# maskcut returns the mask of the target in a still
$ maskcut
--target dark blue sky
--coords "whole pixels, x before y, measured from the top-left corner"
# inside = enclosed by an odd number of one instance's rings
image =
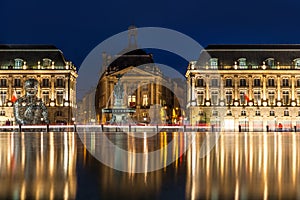
[[[111,36],[127,29],[129,25],[134,24],[138,27],[146,27],[151,26],[169,28],[179,31],[193,38],[203,46],[219,43],[223,44],[234,43],[300,43],[300,26],[299,17],[300,0],[273,1],[255,0],[248,1],[234,0],[220,1],[212,0],[176,1],[172,0],[148,1],[138,1],[134,0],[128,1],[75,1],[54,0],[50,1],[32,0],[25,1],[5,0],[0,2],[0,16],[1,22],[0,43],[9,44],[53,44],[62,50],[67,58],[75,63],[79,67],[84,59],[91,50],[102,41]],[[178,69],[183,62],[173,62],[174,67]]]

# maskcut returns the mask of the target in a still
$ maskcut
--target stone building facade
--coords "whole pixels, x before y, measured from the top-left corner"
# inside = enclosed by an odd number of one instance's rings
[[[189,120],[192,125],[208,126],[222,130],[235,131],[268,131],[281,130],[285,131],[300,130],[300,45],[210,45],[202,51],[198,60],[190,62],[186,74],[188,87],[187,98],[187,107],[189,111]]]
[[[62,52],[54,46],[48,45],[0,45],[0,123],[3,124],[8,120],[14,123],[12,95],[19,97],[25,95],[24,82],[28,79],[34,79],[38,80],[39,84],[38,92],[37,96],[43,100],[47,107],[49,115],[49,119],[51,124],[71,123],[74,118],[74,109],[76,109],[76,81],[77,75],[76,68],[71,62],[66,60]]]

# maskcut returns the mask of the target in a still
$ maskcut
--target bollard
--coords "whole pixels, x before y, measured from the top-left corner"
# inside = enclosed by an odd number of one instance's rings
[[[158,125],[156,125],[156,133],[158,133]]]
[[[23,125],[19,124],[19,130],[20,134],[22,131],[22,126]]]
[[[128,129],[130,133],[131,131],[131,124],[129,124],[129,128]]]
[[[74,126],[74,132],[77,132],[77,128],[75,123]]]
[[[46,130],[48,134],[49,131],[49,124],[47,124],[47,129]]]
[[[101,124],[101,128],[102,132],[104,132],[104,128],[103,124]]]

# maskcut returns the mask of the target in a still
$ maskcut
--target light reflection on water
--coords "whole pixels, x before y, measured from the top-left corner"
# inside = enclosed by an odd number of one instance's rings
[[[159,133],[156,137],[134,138],[123,133],[111,134],[107,135],[115,144],[132,152],[141,152],[145,154],[145,160],[141,163],[137,163],[135,157],[131,154],[126,158],[115,157],[111,162],[117,164],[124,161],[132,171],[138,166],[142,165],[146,168],[155,162],[165,162],[170,155],[175,161],[169,166],[157,171],[146,173],[130,173],[120,172],[103,165],[90,155],[86,148],[85,149],[76,133],[0,133],[0,199],[29,199],[86,199],[90,198],[103,199],[111,198],[162,199],[169,198],[188,199],[258,199],[287,198],[291,199],[300,198],[300,157],[300,133],[221,133],[217,144],[207,156],[203,158],[199,156],[202,143],[206,137],[216,137],[212,133]],[[102,133],[91,133],[82,138],[88,140],[92,151],[100,151],[105,152],[97,135]],[[172,148],[161,152],[154,162],[147,159],[147,153],[163,147],[168,144],[173,139]],[[185,146],[191,138],[196,139],[184,154]]]

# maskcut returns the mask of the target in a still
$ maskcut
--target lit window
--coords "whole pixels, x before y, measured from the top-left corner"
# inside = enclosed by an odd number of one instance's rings
[[[134,95],[129,95],[128,98],[128,106],[131,107],[135,107],[136,105],[136,96]]]
[[[21,69],[23,65],[23,60],[18,58],[16,58],[15,61],[15,68],[17,69]]]
[[[48,58],[44,58],[43,61],[43,66],[44,68],[48,68],[51,64],[52,60]]]
[[[218,59],[216,58],[211,58],[210,61],[210,67],[213,69],[217,69],[218,67]]]
[[[270,116],[275,116],[275,111],[273,110],[270,111]]]
[[[260,91],[254,91],[254,101],[256,105],[260,105],[261,101],[261,95]]]
[[[297,79],[297,87],[300,87],[300,79]]]
[[[283,103],[284,105],[288,105],[289,101],[289,92],[287,91],[283,91]]]
[[[3,110],[0,111],[0,116],[5,116],[5,111]]]
[[[201,91],[199,93],[198,91],[197,98],[197,105],[204,105],[204,93],[205,92]]]
[[[63,116],[63,112],[61,111],[56,111],[55,116],[61,116],[59,117]]]
[[[227,111],[227,116],[232,116],[232,111],[230,110]]]
[[[241,58],[239,59],[238,60],[238,61],[240,69],[247,69],[246,60],[246,58]]]
[[[61,91],[57,91],[57,96],[56,101],[57,105],[58,105],[62,106],[63,104],[63,92]]]
[[[60,79],[56,79],[56,86],[59,87],[64,87],[64,83],[63,79],[59,78]]]
[[[266,65],[267,65],[271,68],[275,67],[274,66],[274,62],[275,64],[274,58],[269,58],[265,60]]]
[[[211,94],[211,101],[212,105],[217,105],[218,103],[218,92],[217,91],[213,91]]]
[[[241,104],[245,104],[245,93],[246,92],[242,91],[240,93],[240,102]]]
[[[6,103],[6,98],[7,92],[5,91],[0,91],[0,105],[4,105],[5,101]]]
[[[43,91],[42,94],[42,98],[43,102],[47,105],[50,103],[49,92],[50,91]]]
[[[275,99],[275,92],[273,91],[269,91],[268,94],[269,101],[271,105],[275,103],[274,101]]]
[[[226,104],[228,105],[232,105],[232,98],[233,100],[232,95],[232,91],[226,91],[225,95],[226,97]]]
[[[147,106],[148,104],[148,98],[147,94],[143,94],[143,106]]]
[[[295,68],[300,68],[300,58],[298,58],[294,60]]]
[[[49,87],[49,79],[42,79],[42,86],[45,87]]]

